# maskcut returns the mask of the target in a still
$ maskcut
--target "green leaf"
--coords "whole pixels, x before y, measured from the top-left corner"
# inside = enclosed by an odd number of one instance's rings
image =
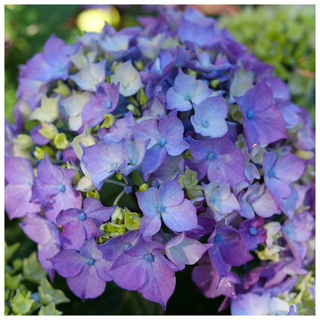
[[[22,267],[23,263],[22,259],[18,258],[16,259],[12,262],[13,267],[15,270],[16,271],[20,270]]]
[[[46,305],[54,301],[56,305],[61,303],[70,302],[70,301],[62,291],[58,289],[54,289],[50,283],[47,279],[48,278],[43,278],[40,283],[40,285],[38,288],[39,295],[40,301],[42,304]]]
[[[33,282],[38,283],[40,283],[42,279],[46,276],[46,272],[41,266],[37,259],[36,253],[34,251],[28,258],[24,259],[23,264],[23,273],[26,279]]]
[[[42,306],[39,311],[38,315],[61,315],[62,313],[62,312],[56,309],[56,306],[54,302],[51,302],[50,304],[46,306]]]
[[[30,299],[31,291],[29,292],[30,294],[25,297],[21,294],[19,288],[11,301],[10,302],[11,308],[13,312],[13,314],[18,315],[23,315],[27,314],[30,310],[34,302],[34,300],[32,299]]]
[[[15,276],[10,276],[6,271],[5,276],[5,287],[11,289],[9,290],[15,291],[18,287],[20,283],[22,276],[22,274],[19,274]]]
[[[20,243],[16,243],[10,246],[7,245],[5,241],[5,259],[6,261],[10,260],[10,259],[16,251],[20,246]]]

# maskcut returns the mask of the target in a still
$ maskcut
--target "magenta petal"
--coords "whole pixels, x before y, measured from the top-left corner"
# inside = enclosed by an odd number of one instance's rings
[[[105,281],[100,278],[94,265],[91,266],[85,265],[79,274],[71,278],[67,278],[67,283],[71,291],[77,296],[82,299],[91,299],[95,298],[99,296],[104,292],[106,285]]]

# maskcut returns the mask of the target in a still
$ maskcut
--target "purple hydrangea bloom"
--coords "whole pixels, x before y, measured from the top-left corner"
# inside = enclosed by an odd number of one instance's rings
[[[107,275],[106,271],[109,270],[111,264],[103,259],[101,251],[97,247],[97,245],[94,239],[90,239],[82,245],[79,252],[71,249],[63,250],[50,259],[55,270],[63,277],[67,278],[67,283],[71,291],[77,296],[82,299],[92,299],[97,297],[103,293],[106,286],[106,282],[111,281],[111,278]]]
[[[209,238],[209,243],[214,243],[213,247],[208,250],[209,256],[212,264],[215,269],[219,275],[219,280],[223,276],[227,276],[230,272],[232,266],[240,266],[244,264],[253,259],[252,255],[249,253],[247,253],[247,247],[245,242],[240,233],[235,229],[231,227],[223,227],[218,224],[214,231]]]
[[[215,219],[216,221],[220,221],[235,210],[240,211],[240,206],[234,194],[231,192],[229,183],[224,184],[219,187],[218,183],[214,181],[207,185],[203,183],[202,184],[204,190],[206,201],[208,205],[214,213]]]
[[[218,276],[217,271],[213,267],[209,259],[207,256],[203,256],[199,263],[192,271],[192,279],[204,296],[211,299],[217,297],[221,295],[234,299],[236,296],[235,284],[239,283],[240,280],[236,273],[230,272],[226,277],[222,277],[217,286],[217,282]]]
[[[129,160],[128,156],[128,152],[126,148],[125,140],[124,139],[119,142],[110,144],[107,144],[101,141],[97,144],[87,147],[83,147],[83,155],[81,160],[82,166],[90,175],[90,179],[97,189],[100,190],[104,182],[115,173],[127,166]]]
[[[47,205],[46,210],[46,218],[54,223],[58,214],[61,210],[65,210],[71,208],[81,208],[82,197],[80,193],[74,190],[71,184],[71,180],[75,173],[75,170],[71,169],[63,169],[58,166],[51,163],[47,153],[46,154],[42,162],[37,166],[37,176],[34,181],[31,200],[33,202],[38,202],[43,205]]]
[[[277,155],[273,152],[268,152],[270,153],[264,154],[263,164],[263,168],[265,183],[267,187],[277,204],[279,210],[283,199],[289,198],[291,194],[291,190],[289,184],[299,179],[303,172],[305,168],[305,163],[302,159],[297,156],[293,154],[289,154],[282,156],[277,159]]]
[[[161,229],[161,217],[167,226],[167,227],[176,232],[188,231],[196,228],[200,228],[197,220],[196,209],[190,200],[184,198],[184,193],[180,184],[179,183],[179,176],[168,182],[162,183],[159,189],[152,187],[143,192],[136,194],[139,206],[145,216],[141,221],[140,229],[144,236],[147,237],[155,234]]]
[[[29,213],[35,213],[41,211],[41,205],[38,203],[31,203],[30,201],[32,194],[32,188],[34,181],[34,175],[32,166],[29,159],[20,158],[16,157],[5,157],[5,178],[7,183],[5,187],[5,209],[10,219],[22,217]]]
[[[38,131],[42,129],[42,125],[40,124],[34,127],[30,130],[30,134],[31,138],[34,143],[34,144],[42,146],[48,144],[50,141],[51,140],[41,134],[41,133]]]
[[[38,258],[42,266],[47,272],[52,282],[54,276],[54,272],[52,264],[49,259],[56,255],[60,250],[59,230],[56,225],[44,218],[40,216],[36,215],[33,216],[27,215],[22,222],[20,226],[24,232],[30,239],[38,244]]]
[[[162,118],[159,120],[152,119],[143,121],[132,128],[135,134],[135,139],[142,141],[146,141],[150,139],[144,161],[142,164],[142,170],[145,181],[147,181],[151,174],[161,165],[165,158],[166,154],[173,156],[177,156],[190,147],[188,143],[183,140],[184,127],[181,121],[177,116],[177,110],[172,110],[167,116]]]
[[[102,140],[107,144],[111,144],[115,142],[119,142],[124,139],[127,139],[132,140],[133,136],[133,131],[131,127],[136,125],[136,123],[134,119],[131,111],[129,112],[128,112],[124,118],[116,120],[112,127],[111,127],[107,133],[99,135]],[[103,129],[98,129],[101,130]]]
[[[282,212],[286,214],[290,220],[291,219],[292,219],[294,215],[294,212],[301,207],[303,203],[307,193],[310,187],[308,186],[300,185],[296,183],[292,183],[290,187],[291,189],[291,193],[289,198],[283,200],[282,203]]]
[[[144,141],[146,142],[138,141],[140,140],[134,141],[126,140],[126,147],[128,154],[128,162],[127,166],[122,169],[119,169],[119,173],[121,173],[127,176],[128,175],[134,170],[140,167],[144,160],[146,152],[147,147],[150,141],[150,140]]]
[[[146,85],[150,80],[158,83],[165,80],[168,76],[170,76],[171,71],[175,64],[175,56],[172,51],[168,50],[165,50],[161,52],[160,56],[156,58],[153,62],[149,64],[145,67],[145,71],[140,72],[142,83]]]
[[[206,17],[203,13],[188,6],[187,6],[185,11],[182,17],[181,23],[179,26],[178,33],[181,39],[188,41],[197,45],[201,47],[208,47],[214,45],[216,40],[215,33],[215,26],[216,22],[214,19]]]
[[[310,213],[305,211],[297,215],[296,214],[292,220],[287,220],[282,228],[282,232],[283,236],[286,240],[289,247],[298,264],[300,268],[307,253],[307,246],[306,241],[310,239],[312,232],[314,228],[314,220]]]
[[[93,198],[89,197],[84,200],[82,209],[78,209],[74,208],[61,211],[58,215],[56,221],[63,229],[60,234],[62,242],[62,249],[74,249],[79,250],[82,244],[87,240],[92,238],[96,238],[101,235],[103,235],[99,228],[102,223],[109,220],[116,207],[117,206],[109,207],[104,207],[101,202]]]
[[[127,290],[133,291],[138,290],[145,299],[161,304],[164,310],[166,309],[166,304],[174,290],[176,282],[175,273],[176,267],[162,255],[159,251],[164,249],[163,245],[157,242],[145,240],[140,235],[138,242],[132,247],[123,252],[114,262],[108,274],[117,285]]]
[[[228,132],[228,128],[227,124],[225,120],[227,116],[228,112],[228,107],[221,94],[218,96],[209,98],[203,101],[198,105],[194,105],[195,114],[191,118],[191,122],[194,128],[195,132],[200,134],[206,137],[218,138],[224,136]]]
[[[255,143],[256,144],[266,145],[275,142],[281,139],[287,139],[289,137],[285,129],[284,120],[281,112],[273,103],[272,91],[264,80],[246,92],[246,94],[240,97],[235,97],[235,99],[240,108],[243,115],[243,122],[244,132],[250,152]]]
[[[165,246],[166,255],[171,262],[178,266],[179,270],[183,270],[185,267],[185,265],[192,265],[196,263],[201,257],[213,244],[203,244],[198,241],[194,239],[188,238],[184,231],[182,233],[168,241]]]
[[[39,53],[37,54],[27,62],[26,66],[21,75],[21,77],[41,81],[46,81],[46,82],[58,79],[66,80],[68,77],[69,69],[71,65],[70,56],[74,55],[77,51],[81,45],[81,43],[78,43],[70,45],[66,45],[64,41],[58,38],[54,35],[51,35],[44,45],[43,53]]]
[[[202,140],[194,140],[189,135],[188,139],[191,145],[191,153],[194,159],[200,162],[203,167],[203,170],[206,168],[208,178],[210,182],[217,181],[221,185],[229,182],[233,185],[243,181],[248,181],[245,175],[245,160],[241,151],[229,139],[227,134],[222,137]]]
[[[119,82],[117,85],[106,83],[102,83],[98,88],[96,93],[90,96],[89,100],[83,108],[82,113],[82,120],[84,124],[87,124],[89,128],[96,126],[98,124],[104,120],[104,115],[113,111],[114,111],[118,104],[119,98]]]
[[[207,98],[208,98],[212,91],[204,81],[200,80],[196,80],[193,76],[185,74],[179,68],[179,73],[174,81],[174,86],[170,88],[167,92],[167,109],[176,109],[179,111],[187,111],[192,109],[193,104],[198,104]]]
[[[247,251],[253,250],[253,249],[257,248],[258,245],[265,242],[266,238],[266,231],[263,227],[264,223],[264,219],[260,217],[255,217],[255,218],[248,220],[245,221],[241,224],[239,228],[239,232],[242,236],[247,246]]]
[[[119,236],[109,239],[106,243],[99,245],[99,249],[103,254],[103,258],[108,261],[114,261],[126,250],[130,248],[136,244],[138,240],[140,235],[139,230],[134,230],[126,233],[120,236]]]
[[[261,295],[254,293],[249,292],[245,294],[239,294],[237,300],[232,300],[231,305],[231,314],[234,315],[269,315],[269,305],[271,297],[270,293],[266,292]]]
[[[260,185],[258,182],[253,185],[248,187],[247,191],[243,191],[239,194],[239,198],[241,207],[239,214],[243,217],[250,219],[254,218],[255,213],[261,217],[267,218],[271,217],[275,214],[279,214],[281,213],[277,206],[277,205],[271,194],[266,187],[265,184]]]

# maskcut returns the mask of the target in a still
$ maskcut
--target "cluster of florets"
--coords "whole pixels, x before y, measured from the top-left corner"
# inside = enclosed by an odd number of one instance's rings
[[[312,121],[304,109],[292,103],[286,84],[273,74],[273,67],[258,60],[226,30],[220,30],[214,20],[187,6],[184,12],[160,9],[157,17],[142,17],[138,20],[144,27],[127,28],[117,31],[107,23],[101,33],[86,33],[70,45],[53,35],[46,42],[43,49],[20,68],[15,124],[6,123],[6,167],[5,208],[10,219],[24,217],[20,225],[25,234],[38,244],[38,258],[52,280],[55,272],[66,278],[69,287],[80,299],[91,299],[103,294],[107,281],[113,281],[123,289],[139,291],[144,298],[161,304],[164,309],[176,286],[175,273],[195,264],[191,278],[207,298],[226,296],[220,310],[231,304],[231,314],[279,314],[312,312],[314,285],[314,134]],[[105,206],[106,200],[100,197],[101,188],[112,185],[123,188],[111,206]],[[117,202],[124,195],[130,195],[137,206],[120,207]]]

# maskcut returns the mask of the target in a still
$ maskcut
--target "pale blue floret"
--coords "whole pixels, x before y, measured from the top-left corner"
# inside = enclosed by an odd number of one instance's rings
[[[166,208],[165,206],[160,204],[160,205],[157,206],[157,208],[158,212],[162,213],[163,212],[167,209]]]
[[[268,173],[268,175],[270,178],[275,177],[275,173],[274,170],[271,169]]]
[[[214,242],[216,243],[220,243],[222,241],[222,237],[220,235],[216,235],[214,238]]]
[[[185,96],[185,100],[192,100],[193,96],[192,94],[186,94]]]
[[[59,192],[63,193],[61,192],[65,192],[66,189],[64,185],[61,184],[57,186],[58,193]]]
[[[164,146],[166,144],[166,140],[164,138],[160,138],[158,141],[158,143],[160,146]]]
[[[118,166],[118,164],[114,162],[112,163],[111,164],[111,168],[112,170],[116,170]]]
[[[87,216],[84,212],[82,212],[78,214],[77,218],[81,221],[82,221],[86,220]]]
[[[105,104],[105,108],[108,109],[111,107],[111,102],[110,101],[106,101]]]
[[[203,120],[201,123],[201,124],[204,128],[208,128],[209,126],[209,122],[207,120]]]
[[[254,114],[254,112],[252,111],[248,111],[247,114],[246,113],[248,119],[249,119],[253,118]]]
[[[250,227],[249,230],[250,235],[252,236],[256,236],[258,233],[258,232],[257,228],[253,227]]]
[[[154,260],[154,255],[153,257],[152,253],[149,253],[145,255],[145,260],[149,262],[153,262]]]
[[[90,266],[91,266],[95,264],[95,260],[91,258],[89,258],[86,260],[86,264]]]
[[[216,159],[216,154],[212,152],[211,151],[208,155],[208,159],[211,160],[212,160]]]
[[[28,183],[30,187],[31,186],[33,185],[33,181],[30,180]]]

